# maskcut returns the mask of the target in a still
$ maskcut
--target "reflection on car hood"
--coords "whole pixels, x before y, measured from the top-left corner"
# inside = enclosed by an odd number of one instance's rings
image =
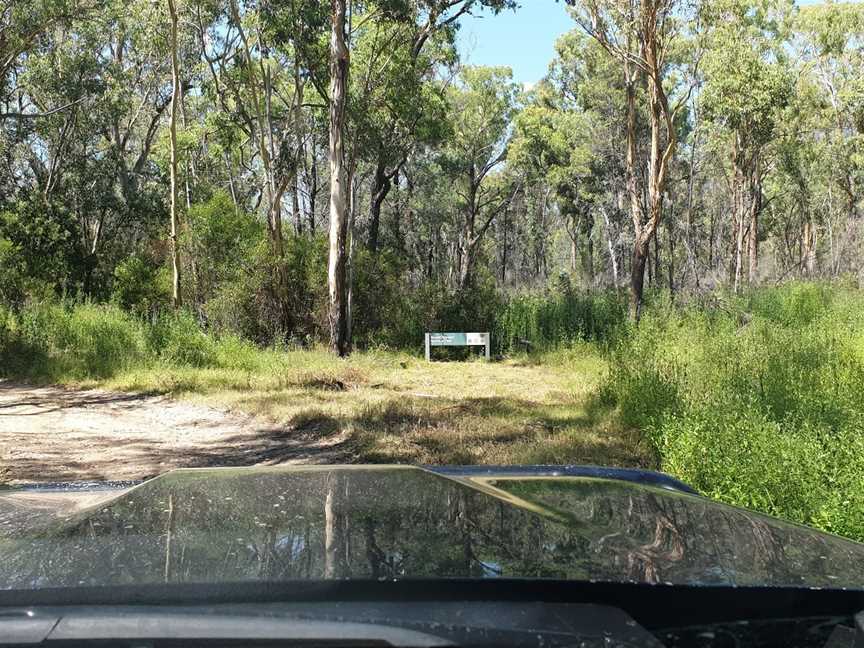
[[[284,467],[174,471],[140,485],[118,498],[38,530],[29,530],[0,541],[0,590],[161,583],[215,583],[304,579],[499,578],[542,578],[653,583],[864,588],[864,545],[673,490],[615,480],[580,477],[540,477],[515,474],[441,475],[416,467]]]

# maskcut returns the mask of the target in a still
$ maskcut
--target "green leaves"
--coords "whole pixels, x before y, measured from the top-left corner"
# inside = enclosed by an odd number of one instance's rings
[[[782,42],[776,38],[778,22],[785,19],[784,9],[787,5],[784,0],[771,1],[765,0],[754,5],[747,0],[725,0],[712,5],[706,16],[711,23],[704,63],[705,83],[701,98],[702,108],[707,119],[736,132],[757,147],[771,140],[780,111],[789,101],[792,91],[792,73],[782,49]]]

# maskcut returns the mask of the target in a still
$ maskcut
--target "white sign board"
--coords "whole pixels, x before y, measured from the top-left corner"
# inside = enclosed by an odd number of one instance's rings
[[[425,334],[425,353],[427,361],[431,361],[431,348],[438,346],[481,346],[485,347],[485,358],[490,360],[491,344],[491,335],[487,332],[478,333],[478,332],[467,333],[463,332],[430,332]]]
[[[466,344],[469,346],[485,346],[489,344],[490,338],[490,333],[466,333]]]

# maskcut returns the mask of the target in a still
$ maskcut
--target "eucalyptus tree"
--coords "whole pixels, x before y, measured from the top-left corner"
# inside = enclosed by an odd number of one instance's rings
[[[30,119],[64,109],[69,105],[47,106],[34,106],[28,102],[12,107],[7,104],[11,95],[15,94],[9,84],[10,77],[15,76],[25,62],[29,53],[38,50],[40,45],[44,46],[50,41],[52,29],[68,26],[91,17],[100,6],[96,0],[5,0],[0,7],[0,102],[7,103],[0,115],[0,119]]]
[[[596,40],[578,28],[561,36],[556,44],[556,55],[551,64],[548,80],[555,106],[565,111],[583,115],[586,128],[582,132],[581,146],[589,156],[590,168],[588,174],[575,177],[576,183],[570,193],[587,213],[584,226],[592,225],[596,215],[600,215],[613,286],[618,287],[620,274],[626,271],[627,256],[623,251],[634,240],[628,233],[626,206],[627,195],[626,155],[620,144],[627,140],[628,114],[620,109],[627,102],[626,85],[617,63]],[[647,117],[639,101],[642,88],[638,86],[635,90],[636,107],[635,122],[635,142],[637,157],[643,155],[647,145],[645,136]],[[640,207],[644,210],[644,192],[639,192]],[[586,246],[592,240],[587,237]]]
[[[443,134],[443,106],[435,78],[442,67],[456,63],[455,37],[460,19],[476,10],[492,11],[493,15],[516,6],[515,0],[397,0],[390,5],[392,20],[399,25],[391,24],[391,34],[398,36],[390,42],[388,67],[391,71],[388,83],[381,85],[380,101],[368,101],[363,112],[367,117],[368,150],[374,155],[374,173],[372,177],[368,247],[374,254],[377,250],[381,207],[393,187],[393,181],[415,146],[439,142]]]
[[[179,307],[182,303],[181,290],[181,269],[179,244],[179,218],[177,200],[178,154],[177,131],[177,124],[179,112],[179,104],[181,100],[181,89],[178,36],[178,28],[179,18],[176,0],[167,0],[168,10],[170,22],[169,39],[172,84],[169,129],[170,159],[170,194],[169,199],[170,221],[170,240],[172,267],[172,302],[175,308]]]
[[[16,120],[11,180],[28,205],[20,208],[60,227],[75,251],[74,267],[67,272],[67,289],[97,294],[101,289],[100,275],[111,272],[110,264],[103,263],[106,252],[119,259],[128,245],[156,224],[164,206],[157,192],[160,170],[153,160],[161,121],[171,97],[163,39],[164,8],[145,2],[122,3],[114,1],[101,3],[100,10],[42,36],[40,46],[27,52],[14,91],[14,101],[26,111],[39,113],[32,119]],[[37,241],[27,236],[22,244],[37,246]],[[61,111],[49,110],[53,106],[69,107]]]
[[[578,267],[580,241],[584,239],[582,267],[588,285],[593,284],[593,244],[592,240],[594,196],[591,164],[593,160],[592,147],[594,136],[592,129],[592,116],[579,110],[569,110],[563,106],[563,101],[548,82],[542,84],[516,118],[513,138],[508,154],[508,163],[523,169],[530,183],[546,185],[554,194],[571,247],[571,270],[575,272]]]
[[[453,43],[434,36],[432,41],[415,54],[414,41],[422,31],[415,20],[404,21],[389,19],[367,24],[356,32],[352,55],[357,73],[353,78],[351,100],[351,126],[356,157],[370,166],[369,211],[366,241],[368,249],[375,255],[378,250],[382,206],[393,188],[395,180],[412,153],[422,146],[434,146],[442,142],[448,133],[446,96],[438,73],[457,60]]]
[[[696,9],[685,0],[566,0],[574,9],[572,14],[579,25],[621,64],[626,93],[626,154],[627,190],[635,237],[631,268],[630,317],[637,322],[641,311],[646,263],[649,255],[649,245],[663,217],[664,195],[678,141],[676,118],[686,103],[693,85],[673,102],[667,84],[671,57]],[[642,176],[637,170],[637,87],[641,79],[645,82],[650,141],[644,190],[647,197],[644,210],[639,192]]]
[[[348,290],[347,261],[348,216],[350,183],[345,156],[345,134],[350,56],[347,38],[347,0],[331,0],[330,73],[329,114],[330,218],[328,272],[330,342],[334,352],[343,357],[351,351]]]
[[[864,182],[864,6],[848,3],[830,3],[822,6],[804,7],[795,15],[791,43],[797,62],[795,90],[778,128],[778,147],[782,154],[775,180],[779,203],[798,218],[785,219],[784,226],[797,229],[798,236],[786,236],[787,240],[797,242],[798,251],[788,250],[786,256],[791,265],[807,275],[822,273],[834,276],[844,271],[857,271],[863,233],[860,226],[861,206],[861,190]],[[821,229],[825,236],[817,236]]]
[[[755,5],[749,0],[722,0],[706,5],[703,18],[709,26],[704,64],[705,83],[701,95],[701,102],[706,119],[726,132],[731,163],[731,200],[735,234],[733,284],[737,292],[742,282],[744,246],[747,240],[748,280],[751,284],[756,281],[758,261],[759,219],[763,202],[763,180],[766,169],[765,148],[774,138],[777,121],[791,94],[791,76],[784,49],[787,15],[792,5],[791,0],[768,0]]]
[[[443,30],[453,36],[461,17],[476,9],[485,7],[497,12],[506,7],[515,7],[515,0],[378,0],[374,2],[352,2],[348,0],[331,0],[329,120],[330,148],[330,232],[328,276],[331,347],[342,356],[350,351],[350,314],[349,239],[351,235],[349,224],[351,189],[357,156],[355,147],[347,147],[346,130],[351,123],[349,104],[351,59],[354,31],[371,19],[408,24],[412,29],[400,32],[397,26],[394,33],[411,44],[407,59],[409,71],[414,75],[429,73],[418,62],[425,47]],[[396,172],[388,170],[388,147],[380,146],[372,194],[378,209],[389,191],[387,186]],[[392,74],[390,67],[404,67],[405,63],[395,53],[402,49],[397,45],[392,48],[393,60],[384,59],[378,70]],[[375,68],[367,67],[367,76],[359,78],[359,87],[364,88],[367,97]],[[478,239],[466,247],[466,268],[471,267]],[[467,281],[470,271],[460,271],[460,276]],[[355,130],[353,142],[360,140]],[[397,122],[403,115],[394,114]]]
[[[459,80],[448,89],[448,96],[453,112],[453,134],[444,151],[444,165],[454,179],[453,189],[461,216],[454,242],[454,250],[452,270],[453,283],[459,292],[469,287],[485,235],[493,221],[506,208],[518,189],[508,177],[498,171],[506,159],[511,123],[517,112],[520,88],[513,82],[511,69],[498,67],[464,67],[461,72]]]

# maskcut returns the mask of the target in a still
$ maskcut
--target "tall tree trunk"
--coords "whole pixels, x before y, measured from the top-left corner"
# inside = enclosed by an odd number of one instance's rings
[[[274,260],[275,282],[284,321],[289,315],[285,311],[287,295],[287,277],[284,266],[284,247],[282,230],[281,202],[287,183],[277,183],[275,176],[272,113],[271,109],[272,89],[270,67],[262,61],[256,70],[250,45],[240,17],[237,0],[229,0],[228,6],[230,15],[242,43],[246,66],[245,83],[250,93],[256,127],[256,143],[264,174],[263,189],[265,200],[267,226]]]
[[[594,270],[594,250],[592,234],[594,223],[594,218],[589,209],[583,214],[582,221],[582,225],[586,243],[584,248],[583,267],[589,288],[593,288],[595,279]]]
[[[347,278],[346,273],[349,188],[345,158],[344,135],[348,76],[349,72],[349,53],[346,40],[346,0],[331,0],[330,87],[329,130],[330,200],[329,255],[328,269],[330,342],[332,350],[340,356],[346,356],[350,351],[350,346],[347,305]]]
[[[732,155],[733,159],[733,214],[735,238],[733,269],[733,289],[736,293],[740,292],[741,286],[743,260],[745,237],[745,151],[741,134],[737,132],[734,134]]]
[[[178,15],[175,0],[168,0],[168,5],[171,23],[170,32],[171,46],[172,92],[169,129],[170,145],[170,244],[171,252],[173,277],[172,282],[172,302],[175,308],[182,306],[181,283],[181,274],[179,232],[179,220],[177,200],[177,176],[178,166],[177,143],[177,123],[180,94],[180,81],[178,47]]]
[[[741,289],[741,282],[743,259],[743,250],[745,242],[745,229],[742,215],[739,211],[739,217],[735,219],[734,228],[735,226],[735,240],[733,270],[733,289],[735,293],[739,293]]]
[[[643,219],[641,198],[639,190],[636,163],[637,114],[636,107],[636,74],[631,63],[625,58],[624,65],[626,100],[626,145],[625,168],[627,192],[630,211],[634,227],[635,240],[631,268],[631,290],[629,316],[632,321],[639,321],[644,285],[645,262],[648,254],[647,241],[642,242],[643,228]]]
[[[669,251],[668,270],[668,285],[670,294],[674,300],[675,290],[675,283],[674,279],[675,273],[675,264],[674,260],[675,254],[674,229],[670,221],[670,225],[667,229],[668,247]]]
[[[348,249],[347,268],[346,272],[347,276],[347,304],[346,308],[347,334],[346,334],[349,341],[353,338],[353,302],[354,272],[355,232],[356,220],[357,198],[360,182],[352,170],[349,174],[350,191],[349,196],[350,203],[348,210],[349,217],[348,226]]]
[[[806,275],[811,278],[815,276],[816,272],[816,229],[812,219],[808,216],[804,224],[802,238],[802,260]]]
[[[299,56],[295,50],[294,63],[294,83],[295,99],[293,109],[294,141],[294,167],[292,171],[292,185],[291,189],[292,199],[292,212],[296,235],[302,235],[303,225],[301,210],[300,190],[301,162],[303,155],[302,116],[303,84],[301,80]]]
[[[604,219],[606,237],[609,256],[613,279],[613,284],[616,291],[617,292],[619,288],[619,271],[616,246],[612,239],[613,232],[609,218],[605,207],[602,211]]]
[[[748,242],[748,282],[751,286],[756,284],[758,269],[758,252],[759,218],[762,207],[762,182],[760,158],[758,152],[754,157],[750,174],[750,220]]]
[[[316,216],[318,189],[318,164],[317,166],[318,153],[314,138],[313,137],[311,145],[311,157],[309,173],[309,190],[307,219],[308,223],[310,237],[314,237],[316,230],[316,224],[315,220]]]
[[[696,247],[696,239],[694,229],[694,191],[696,168],[695,160],[700,138],[700,124],[698,111],[693,108],[694,122],[693,141],[690,151],[687,191],[686,218],[686,231],[684,239],[689,267],[693,274],[694,281],[697,291],[700,287],[700,279],[698,263],[698,251]],[[686,269],[684,274],[686,278]]]
[[[392,188],[391,178],[387,173],[383,160],[379,156],[374,174],[371,194],[370,211],[370,221],[367,246],[372,254],[377,254],[380,223],[380,216],[383,203]]]
[[[660,239],[661,231],[658,229],[653,235],[654,247],[653,254],[650,256],[653,263],[652,282],[652,286],[655,286],[659,289],[662,285],[662,266],[660,250]]]
[[[649,241],[642,238],[637,238],[634,248],[631,265],[631,287],[629,308],[631,317],[634,321],[638,321],[641,315],[642,300],[646,265],[649,251],[648,245]]]
[[[500,282],[501,286],[506,285],[507,271],[507,267],[509,259],[509,248],[508,231],[509,220],[507,217],[509,213],[509,209],[504,212],[504,216],[501,223],[501,241],[502,245],[501,256],[501,263]]]
[[[662,218],[665,187],[671,162],[674,156],[677,143],[674,119],[680,104],[673,111],[670,107],[664,86],[664,54],[668,45],[661,33],[663,26],[658,24],[660,17],[661,3],[656,0],[639,3],[638,30],[639,48],[643,63],[647,88],[650,125],[650,154],[648,162],[647,205],[647,219],[643,222],[634,220],[636,234],[631,272],[631,294],[630,317],[637,322],[640,316],[644,280],[645,260],[651,239],[656,233]],[[632,86],[628,91],[628,175],[633,173],[629,159],[635,155],[635,100]],[[625,74],[629,65],[628,56],[624,56]],[[634,179],[627,182],[636,184]],[[628,52],[632,44],[628,42]],[[661,141],[665,135],[665,143]],[[633,199],[631,188],[631,204]]]

